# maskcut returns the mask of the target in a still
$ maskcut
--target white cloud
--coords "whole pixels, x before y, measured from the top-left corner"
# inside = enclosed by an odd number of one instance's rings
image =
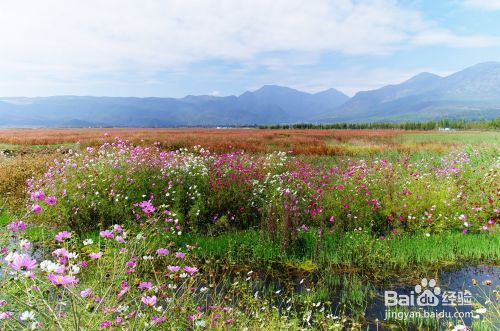
[[[398,49],[423,45],[446,45],[454,47],[481,47],[499,43],[498,38],[489,36],[460,36],[427,22],[418,11],[403,7],[393,0],[369,0],[365,1],[343,0],[237,0],[86,0],[1,0],[0,5],[0,86],[39,84],[55,85],[70,84],[80,85],[91,80],[103,83],[107,81],[121,82],[126,73],[133,72],[136,79],[153,85],[159,72],[192,73],[191,65],[205,61],[228,61],[244,68],[265,68],[269,70],[280,71],[292,66],[316,64],[322,54],[330,52],[352,55],[387,55]]]
[[[500,10],[500,1],[498,0],[464,0],[464,4],[468,7],[494,11],[496,10]]]

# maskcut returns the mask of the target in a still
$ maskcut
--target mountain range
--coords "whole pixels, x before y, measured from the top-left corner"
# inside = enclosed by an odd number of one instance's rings
[[[307,122],[316,123],[357,122],[387,122],[420,121],[443,118],[460,119],[482,119],[500,117],[500,62],[485,62],[444,77],[428,73],[421,73],[404,82],[369,91],[358,92],[351,98],[333,88],[317,93],[308,93],[281,86],[267,85],[255,91],[248,91],[238,96],[221,97],[204,95],[198,96],[191,95],[181,98],[92,97],[86,96],[20,97],[0,97],[0,127],[97,127],[101,126],[134,127],[211,126],[226,126]]]

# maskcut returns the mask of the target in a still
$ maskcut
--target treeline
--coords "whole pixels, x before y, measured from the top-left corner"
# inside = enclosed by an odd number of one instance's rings
[[[391,123],[386,122],[360,123],[342,123],[320,124],[305,123],[291,124],[262,125],[258,128],[265,129],[391,129],[414,130],[435,130],[442,129],[465,130],[470,130],[474,129],[483,130],[500,129],[500,116],[499,118],[488,120],[464,120],[444,119],[432,121],[413,122]]]

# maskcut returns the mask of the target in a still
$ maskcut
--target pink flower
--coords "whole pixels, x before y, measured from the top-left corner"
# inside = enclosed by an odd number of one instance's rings
[[[100,234],[101,237],[110,239],[113,238],[113,232],[109,230],[103,230],[105,231],[101,231]]]
[[[64,285],[72,285],[77,284],[79,280],[74,276],[65,275],[67,276],[53,274],[49,274],[47,277],[48,280],[54,284],[59,286]]]
[[[140,282],[138,286],[139,289],[148,289],[148,290],[152,288],[152,283],[150,282]]]
[[[95,260],[101,258],[103,256],[103,252],[99,252],[95,253],[90,253],[89,256],[92,260]]]
[[[64,240],[69,238],[71,237],[71,233],[67,231],[63,231],[56,234],[55,239],[58,242],[64,242]]]
[[[198,272],[200,270],[196,267],[189,266],[185,266],[183,270],[191,275],[193,275],[193,274]]]
[[[179,271],[180,269],[180,267],[178,266],[174,266],[171,265],[167,266],[167,269],[171,272],[175,273]]]
[[[156,208],[152,205],[151,201],[143,201],[136,205],[140,207],[145,214],[149,215],[155,212],[156,210]]]
[[[38,200],[43,201],[45,199],[45,195],[43,191],[36,191],[31,194],[32,201],[33,200]]]
[[[12,232],[16,232],[23,231],[25,230],[27,226],[23,221],[18,220],[10,222],[7,226],[7,229]]]
[[[45,201],[47,204],[52,206],[57,204],[57,200],[55,196],[51,196],[47,197]]]
[[[31,209],[34,213],[38,214],[42,212],[42,208],[41,206],[37,204],[33,204],[31,208]]]
[[[0,320],[3,320],[13,317],[14,313],[12,312],[6,311],[8,312],[1,312],[0,315]]]
[[[141,302],[146,305],[149,306],[153,306],[155,305],[157,301],[157,297],[155,296],[145,296],[141,298]]]
[[[15,270],[20,271],[25,271],[30,270],[36,267],[37,264],[35,259],[32,259],[29,255],[23,254],[15,254],[15,255],[13,259],[9,264],[10,267]]]
[[[86,298],[92,295],[93,293],[92,289],[88,288],[85,288],[87,289],[81,291],[80,294],[80,295],[82,298]]]
[[[119,224],[115,224],[113,227],[113,231],[117,233],[119,233],[123,232],[123,230],[121,226]]]
[[[169,254],[169,250],[165,248],[159,248],[156,252],[158,256],[165,256]]]
[[[176,258],[183,259],[185,258],[186,254],[182,252],[176,252],[175,255]]]
[[[111,322],[112,321],[107,320],[105,321],[104,321],[100,324],[100,328],[103,329],[107,327],[110,327],[112,325]]]

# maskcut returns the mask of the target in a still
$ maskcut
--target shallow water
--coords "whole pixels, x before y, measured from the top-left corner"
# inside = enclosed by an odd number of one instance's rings
[[[462,267],[439,271],[436,275],[429,275],[428,279],[436,277],[436,284],[441,290],[441,295],[438,296],[439,302],[436,306],[430,307],[419,307],[416,305],[407,308],[412,309],[418,309],[444,313],[450,316],[456,312],[471,312],[478,308],[476,304],[470,305],[464,302],[468,300],[459,300],[460,296],[458,293],[467,293],[464,291],[469,291],[472,298],[472,302],[483,305],[487,299],[493,300],[497,299],[493,291],[500,286],[500,267],[480,265],[478,266],[472,266]],[[386,317],[386,307],[384,301],[384,291],[391,290],[403,295],[410,295],[415,292],[415,285],[402,286],[394,288],[388,286],[384,288],[377,288],[377,295],[368,305],[365,315],[371,330],[377,330],[377,320],[384,321]],[[443,292],[449,293],[449,291],[456,293],[456,306],[449,305],[454,299],[446,300],[449,302],[443,302]],[[462,324],[469,326],[472,324],[472,317],[468,316],[454,318]],[[385,328],[379,325],[378,330],[384,330]],[[442,321],[445,322],[450,321],[448,318]],[[492,283],[486,286],[486,282]]]

